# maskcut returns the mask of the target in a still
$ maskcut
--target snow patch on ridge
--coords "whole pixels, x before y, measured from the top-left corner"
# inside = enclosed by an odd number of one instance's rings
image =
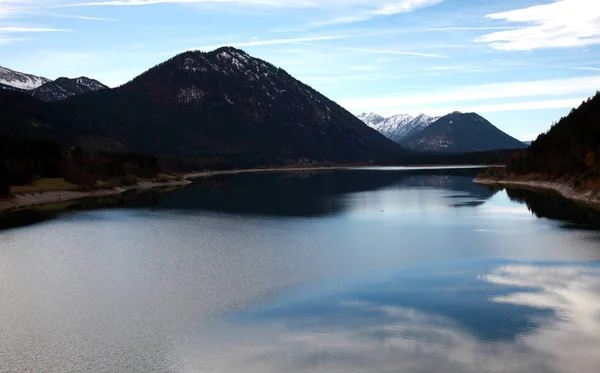
[[[177,102],[179,103],[186,104],[202,102],[206,94],[206,93],[194,85],[194,86],[182,88],[177,96]]]
[[[386,118],[375,113],[364,113],[357,116],[359,119],[385,136],[397,142],[399,142],[421,131],[426,128],[438,118],[431,117],[422,113],[416,117],[406,114],[399,114]]]
[[[32,90],[37,88],[51,81],[49,79],[19,72],[0,66],[0,83],[20,89],[25,90]]]

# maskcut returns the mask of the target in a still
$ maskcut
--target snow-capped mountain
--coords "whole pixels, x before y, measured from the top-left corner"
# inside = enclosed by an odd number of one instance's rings
[[[424,129],[437,119],[423,114],[421,114],[416,117],[406,114],[399,114],[386,118],[374,113],[364,113],[356,116],[368,125],[394,141],[399,142],[419,132]]]
[[[372,113],[364,113],[357,116],[359,119],[369,126],[376,129],[379,124],[383,122],[386,118],[375,113],[370,112]]]
[[[414,150],[432,152],[447,152],[454,153],[484,151],[502,149],[521,149],[527,146],[520,141],[503,132],[484,118],[475,113],[467,113],[453,112],[437,120],[418,133],[402,142],[402,146]]]
[[[54,81],[49,82],[32,91],[32,96],[43,101],[60,101],[72,96],[108,88],[108,87],[96,80],[85,77],[83,77],[72,79],[61,77]]]
[[[62,77],[53,81],[49,79],[13,70],[0,66],[0,90],[7,90],[23,92],[43,101],[60,101],[72,96],[103,89],[109,88],[96,80],[85,77],[71,79]]]
[[[50,82],[51,80],[46,78],[24,73],[16,71],[0,66],[0,85],[16,88],[18,90],[32,90],[37,88],[41,86],[46,83]]]
[[[411,137],[415,135],[431,125],[434,122],[441,117],[432,117],[425,114],[421,114],[417,116],[410,122],[405,126],[408,130],[404,133],[402,137],[398,142]]]

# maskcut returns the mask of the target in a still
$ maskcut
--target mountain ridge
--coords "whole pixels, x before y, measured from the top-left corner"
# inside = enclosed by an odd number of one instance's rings
[[[59,101],[77,95],[97,90],[109,88],[95,79],[86,78],[88,77],[71,78],[61,77],[55,80],[51,80],[43,77],[21,72],[0,66],[0,90],[7,90],[21,92],[32,96],[43,101]]]
[[[11,130],[29,133],[44,133],[58,140],[65,146],[76,143],[90,150],[132,151],[171,157],[221,158],[243,167],[261,164],[275,164],[298,161],[348,163],[354,162],[385,161],[395,158],[404,151],[398,145],[367,126],[340,106],[305,84],[295,79],[284,70],[235,48],[225,47],[211,52],[187,51],[157,65],[118,88],[101,90],[77,96],[48,105],[19,102],[19,98],[1,100],[12,113]]]
[[[397,114],[387,118],[372,112],[370,113],[363,113],[357,116],[360,119],[365,123],[396,143],[400,143],[406,138],[411,136],[427,127],[436,119],[425,114],[421,114],[415,117],[408,114]]]
[[[96,80],[85,77],[72,78],[61,77],[53,81],[46,83],[39,87],[31,91],[32,97],[49,102],[63,100],[73,96],[90,92],[110,88]]]
[[[500,130],[480,115],[475,113],[462,113],[456,111],[438,119],[420,132],[404,140],[401,144],[408,149],[420,151],[447,152],[468,152],[483,151],[505,149],[521,149],[526,147],[525,144]]]

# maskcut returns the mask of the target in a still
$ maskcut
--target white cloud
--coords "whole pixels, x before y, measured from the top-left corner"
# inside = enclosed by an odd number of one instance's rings
[[[117,21],[117,19],[111,18],[95,17],[80,15],[62,15],[58,14],[56,15],[52,15],[53,17],[60,18],[78,19],[81,20],[100,21],[113,22]]]
[[[438,106],[435,102],[423,103],[422,105],[408,106],[404,106],[400,104],[383,107],[377,109],[378,114],[386,116],[394,115],[401,112],[413,115],[417,115],[424,112],[432,116],[442,116],[453,111],[468,112],[474,112],[482,114],[487,113],[528,111],[535,110],[562,109],[569,109],[577,107],[588,97],[583,97],[579,98],[573,98],[553,100],[542,100],[522,102],[523,101],[513,101],[497,104],[486,104],[482,105],[472,104],[456,104],[452,106]],[[367,108],[361,107],[354,109],[346,107],[350,111],[357,113],[369,110]],[[531,140],[529,137],[524,140]]]
[[[294,44],[303,42],[314,41],[333,40],[346,38],[343,36],[317,36],[315,37],[292,38],[282,39],[254,40],[246,42],[239,42],[227,43],[218,45],[202,46],[188,49],[191,50],[211,50],[216,49],[220,47],[226,46],[237,47],[247,47],[260,46],[271,45]]]
[[[503,20],[508,22],[526,24],[521,28],[514,30],[496,32],[479,37],[476,41],[488,43],[495,49],[510,51],[523,51],[543,48],[578,47],[600,44],[600,7],[595,0],[559,0],[548,4],[540,5],[499,13],[490,14],[485,17],[494,20]]]
[[[169,3],[178,3],[182,4],[191,3],[234,3],[244,5],[293,8],[304,8],[327,9],[344,12],[346,14],[337,15],[333,18],[309,23],[306,27],[316,27],[351,23],[369,20],[377,16],[382,16],[410,12],[440,3],[445,0],[397,0],[393,1],[385,0],[332,0],[328,1],[308,0],[289,1],[287,0],[103,0],[99,1],[80,2],[66,5],[64,6],[138,6]]]
[[[38,14],[39,8],[57,3],[55,0],[0,0],[0,20],[7,19],[22,19],[32,14]],[[16,23],[11,23],[10,26],[4,26],[0,27],[0,46],[20,41],[29,40],[25,38],[11,36],[14,34],[25,34],[51,32],[66,32],[71,30],[61,28],[49,27],[41,27],[33,26],[29,24],[23,25]],[[2,24],[8,24],[2,20]],[[8,34],[12,35],[9,37],[5,36]]]
[[[389,15],[408,12],[414,11],[418,9],[430,6],[435,5],[442,2],[444,0],[402,0],[398,1],[390,2],[373,12],[374,14],[385,15]]]
[[[372,16],[368,14],[356,14],[354,15],[346,15],[336,16],[330,19],[325,20],[321,21],[316,21],[312,22],[307,25],[308,28],[315,27],[329,26],[336,25],[365,21],[369,20]],[[305,27],[298,29],[301,31],[303,31],[307,28]]]
[[[551,324],[539,329],[533,334],[522,337],[526,344],[536,351],[551,352],[557,371],[572,371],[575,366],[579,372],[595,372],[598,367],[598,347],[600,343],[600,287],[600,269],[593,267],[567,266],[549,267],[518,265],[511,265],[499,269],[483,278],[492,283],[538,290],[516,292],[509,295],[496,297],[492,300],[498,302],[552,310],[557,315]]]
[[[513,82],[463,86],[456,87],[449,89],[401,95],[395,95],[376,97],[365,97],[351,98],[339,100],[340,104],[349,110],[356,112],[361,110],[380,111],[392,108],[407,108],[432,107],[441,103],[446,103],[514,98],[554,96],[562,96],[577,95],[577,98],[543,101],[535,101],[535,103],[528,103],[518,102],[510,104],[500,104],[475,106],[469,103],[468,107],[477,107],[480,111],[521,110],[566,107],[571,107],[579,105],[582,97],[591,96],[600,86],[600,75],[575,78],[543,80],[539,81]],[[570,106],[578,100],[579,104]],[[460,106],[468,105],[455,105],[456,109]]]
[[[51,28],[31,27],[0,27],[0,33],[21,33],[44,32],[67,32],[72,30],[62,29]]]
[[[553,100],[547,100],[529,101],[525,102],[521,101],[511,102],[498,104],[476,105],[459,105],[451,107],[442,107],[414,109],[413,112],[420,112],[425,110],[431,115],[442,115],[454,111],[468,112],[487,113],[500,112],[541,110],[556,109],[568,109],[578,107],[587,97],[583,97],[577,98],[573,98]]]
[[[387,0],[331,0],[327,1],[311,0],[299,0],[295,1],[283,0],[100,0],[96,1],[87,1],[69,2],[63,6],[137,6],[170,3],[235,3],[249,5],[294,8],[313,8],[346,9],[349,7],[360,7],[372,14],[376,14],[387,15],[413,11],[425,7],[437,4],[445,0],[397,0],[393,1]]]
[[[24,38],[21,38],[7,37],[0,34],[0,46],[9,44],[20,41],[24,41],[28,39]]]
[[[600,333],[600,272],[597,268],[582,266],[561,267],[557,266],[510,265],[499,268],[480,278],[483,292],[490,286],[501,285],[508,295],[494,298],[492,302],[524,306],[521,310],[546,309],[551,314],[530,313],[532,327],[515,333],[513,338],[481,338],[455,319],[444,315],[386,303],[389,298],[381,297],[371,303],[356,299],[339,302],[340,312],[304,315],[290,312],[285,319],[266,318],[253,322],[236,322],[231,325],[219,324],[218,333],[225,338],[211,338],[192,346],[198,353],[191,356],[183,370],[195,371],[200,367],[207,371],[260,373],[301,372],[439,372],[456,373],[495,372],[500,373],[567,372],[596,373],[598,368]],[[327,307],[336,307],[335,301],[327,301]],[[517,323],[510,323],[510,328],[517,327]]]
[[[67,32],[72,30],[52,28],[34,27],[0,27],[0,46],[22,41],[29,40],[21,37],[8,37],[5,35],[22,34],[40,33],[49,32]]]
[[[341,47],[340,47],[339,49],[358,52],[364,52],[374,54],[382,54],[403,55],[414,56],[434,58],[449,58],[449,56],[437,54],[422,53],[405,51],[393,50],[370,49],[366,48]]]
[[[309,27],[314,27],[335,25],[366,21],[378,16],[386,16],[415,11],[419,9],[431,6],[440,3],[445,0],[398,0],[390,2],[373,1],[366,7],[361,7],[352,14],[346,14],[338,15],[330,19],[312,22],[307,25]]]
[[[366,72],[378,70],[382,67],[375,65],[351,65],[353,66],[349,66],[348,69],[350,71]]]

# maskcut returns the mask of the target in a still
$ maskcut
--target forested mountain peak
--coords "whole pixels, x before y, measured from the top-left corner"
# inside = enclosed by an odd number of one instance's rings
[[[77,143],[87,150],[124,150],[169,157],[224,159],[238,166],[295,162],[364,162],[396,159],[402,151],[400,147],[363,123],[350,113],[309,86],[295,79],[285,71],[235,48],[226,47],[210,52],[188,51],[158,65],[118,88],[102,90],[74,97],[50,107],[36,104],[34,110],[28,109],[26,105],[16,104],[17,96],[5,102],[6,110],[13,113],[10,120],[1,125],[36,133],[40,129],[66,146]],[[15,103],[19,109],[10,108]]]

